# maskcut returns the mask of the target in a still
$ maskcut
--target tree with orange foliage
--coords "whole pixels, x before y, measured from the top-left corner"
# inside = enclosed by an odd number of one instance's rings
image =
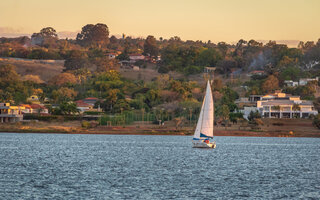
[[[73,74],[69,73],[62,73],[58,75],[53,77],[49,82],[49,84],[58,86],[62,86],[70,84],[75,84],[77,83],[77,79]]]
[[[275,90],[279,88],[279,81],[277,77],[273,75],[271,75],[263,82],[262,86],[262,90],[265,92],[270,93],[268,92],[273,92]]]

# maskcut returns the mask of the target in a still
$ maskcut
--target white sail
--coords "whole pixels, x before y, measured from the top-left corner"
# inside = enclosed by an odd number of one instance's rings
[[[206,92],[201,109],[201,110],[196,128],[194,135],[194,138],[195,140],[208,138],[213,137],[213,132],[214,108],[212,95],[211,88],[209,81],[208,80],[207,85]]]

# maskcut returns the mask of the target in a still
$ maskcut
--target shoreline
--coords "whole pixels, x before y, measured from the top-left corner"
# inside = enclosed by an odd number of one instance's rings
[[[175,132],[145,132],[141,131],[129,133],[127,132],[121,132],[99,131],[80,131],[75,132],[52,130],[33,130],[24,129],[22,130],[0,130],[0,134],[5,133],[17,133],[26,134],[30,133],[43,134],[68,134],[73,135],[71,134],[84,135],[148,135],[153,136],[151,135],[158,136],[191,136],[194,134],[187,133],[181,132],[183,131]],[[264,132],[244,131],[215,131],[213,136],[217,136],[240,137],[293,137],[316,138],[320,138],[320,134],[316,135],[310,134],[297,134],[299,135],[293,134],[287,134],[279,132]]]

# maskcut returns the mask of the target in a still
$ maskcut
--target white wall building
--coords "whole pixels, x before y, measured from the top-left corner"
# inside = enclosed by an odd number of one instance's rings
[[[254,112],[259,111],[262,117],[267,118],[307,118],[311,115],[317,115],[318,111],[314,107],[312,101],[301,100],[299,96],[293,96],[288,94],[282,93],[276,93],[274,94],[270,94],[259,97],[260,96],[252,96],[251,100],[253,101],[260,98],[260,100],[256,101],[256,106],[246,106],[240,111],[244,114],[244,118],[247,119],[250,114],[250,112]]]
[[[257,108],[262,116],[262,117],[269,118],[307,118],[311,115],[317,115],[318,111],[314,108],[313,104],[311,101],[301,100],[299,96],[294,96],[283,93],[276,93],[272,95],[266,95],[262,97],[262,100],[258,101],[257,102]]]
[[[299,85],[301,85],[302,86],[307,85],[308,82],[314,81],[318,81],[320,79],[317,77],[315,78],[303,78],[299,80]]]
[[[299,85],[299,82],[297,82],[290,80],[286,80],[283,82],[287,85],[285,86],[291,87],[295,87]]]
[[[145,59],[145,56],[141,54],[130,54],[129,57],[130,61],[134,61],[143,60]]]

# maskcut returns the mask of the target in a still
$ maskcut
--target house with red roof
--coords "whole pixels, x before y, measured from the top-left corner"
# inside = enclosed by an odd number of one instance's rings
[[[47,108],[45,106],[37,104],[30,104],[30,106],[32,109],[32,113],[43,114],[47,114],[49,113]]]
[[[98,100],[99,102],[99,99],[94,97],[90,97],[86,98],[80,101],[84,101],[83,102],[88,104],[94,106],[94,105]]]
[[[23,114],[49,114],[48,110],[45,106],[38,104],[21,104],[20,106],[25,108],[22,111]]]
[[[93,105],[86,103],[82,100],[79,100],[75,102],[77,106],[77,110],[78,108],[81,114],[82,113],[86,111],[92,110],[93,109]]]

